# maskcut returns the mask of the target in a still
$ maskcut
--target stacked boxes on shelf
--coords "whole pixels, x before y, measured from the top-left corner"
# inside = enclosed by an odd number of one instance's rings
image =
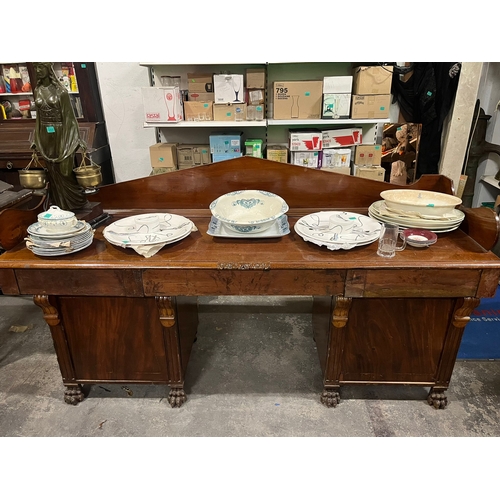
[[[351,174],[351,161],[353,154],[353,147],[362,143],[363,138],[362,133],[362,128],[343,128],[345,129],[324,130],[322,133],[323,137],[322,170],[338,173],[347,174]]]
[[[375,180],[384,181],[385,173],[385,169],[381,167],[382,147],[381,145],[376,144],[374,145],[360,145],[356,146],[356,149],[354,161],[353,172],[355,176],[373,179]]]
[[[214,120],[213,111],[214,98],[212,74],[201,74],[187,73],[188,86],[187,99],[184,103],[184,119],[187,121],[210,121]]]
[[[388,119],[391,100],[391,90],[393,70],[393,66],[361,66],[354,69],[353,90],[351,113],[351,119]]]
[[[263,139],[246,139],[244,145],[245,143],[245,156],[250,156],[259,158],[263,158]]]
[[[265,100],[266,76],[264,68],[250,68],[246,70],[246,92],[248,109],[247,107],[247,119],[260,121],[265,119]]]
[[[151,164],[152,170],[151,175],[160,174],[175,171],[177,168],[177,143],[157,143],[149,147]]]
[[[289,130],[289,148],[291,157],[290,161],[292,164],[311,168],[321,168],[321,153],[323,146],[323,138],[321,130],[307,129],[301,130]]]
[[[323,97],[322,118],[329,119],[348,119],[350,116],[352,89],[353,76],[325,76],[323,80]]]
[[[205,165],[211,163],[210,148],[209,144],[179,144],[177,147],[177,155],[178,169],[180,170]]]

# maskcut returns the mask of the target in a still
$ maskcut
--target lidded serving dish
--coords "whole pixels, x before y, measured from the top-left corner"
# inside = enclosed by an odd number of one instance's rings
[[[40,225],[46,229],[49,233],[64,233],[76,225],[78,222],[73,212],[64,210],[54,205],[46,211],[39,214],[37,218]]]
[[[276,220],[287,212],[289,208],[284,199],[277,195],[266,191],[258,190],[239,190],[222,195],[210,204],[210,209],[213,216],[234,231],[241,233],[256,233],[264,231],[273,225]]]

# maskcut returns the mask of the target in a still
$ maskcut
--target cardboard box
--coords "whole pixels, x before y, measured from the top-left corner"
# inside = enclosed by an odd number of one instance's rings
[[[352,94],[353,77],[351,76],[325,76],[323,80],[323,94],[334,94],[345,93]]]
[[[350,117],[351,99],[351,94],[344,93],[342,94],[336,93],[338,94],[323,94],[322,118],[342,119]]]
[[[212,93],[197,92],[190,92],[188,91],[187,95],[187,99],[188,101],[209,102],[214,102],[215,100],[215,95],[212,91]]]
[[[352,152],[350,148],[334,148],[332,149],[323,149],[322,162],[322,168],[343,167],[350,167],[351,157]]]
[[[324,164],[321,168],[321,171],[336,173],[347,175],[351,175],[351,170],[350,166],[338,167],[325,167]]]
[[[243,75],[234,74],[228,75],[213,75],[214,83],[215,103],[223,103],[244,102],[244,92]]]
[[[355,152],[354,163],[359,166],[381,166],[382,145],[357,145]]]
[[[240,153],[214,153],[212,156],[213,163],[214,163],[231,159],[239,157],[243,156],[242,155],[241,151]]]
[[[244,145],[245,143],[245,156],[250,156],[259,158],[263,158],[263,139],[246,139]]]
[[[246,71],[246,86],[249,88],[260,89],[264,89],[265,87],[266,74],[264,68],[248,68]]]
[[[146,123],[167,122],[178,122],[183,120],[183,103],[179,87],[147,87],[141,88],[143,103],[144,115],[144,119]]]
[[[177,168],[177,143],[158,143],[153,145],[149,147],[151,165],[152,169],[161,167],[166,168]]]
[[[322,108],[322,95],[323,81],[299,81],[285,82],[282,81],[273,83],[273,119],[320,119]]]
[[[242,152],[241,145],[241,133],[236,134],[211,134],[209,137],[210,150],[211,154],[225,154],[240,153]]]
[[[338,147],[344,147],[356,145],[362,143],[362,128],[350,128],[346,129],[325,130],[322,132],[323,148],[326,149]]]
[[[295,151],[291,153],[291,164],[312,168],[321,168],[321,151]]]
[[[391,99],[390,93],[385,95],[352,95],[351,119],[371,119],[376,118],[385,119],[389,119],[389,111]]]
[[[179,144],[177,147],[177,163],[179,169],[184,168],[203,165],[211,163],[210,152],[210,144],[200,145]]]
[[[202,93],[214,93],[213,84],[213,78],[212,74],[201,74],[187,73],[188,91],[191,93],[201,92]]]
[[[173,172],[177,170],[175,167],[156,167],[158,168],[153,168],[150,174],[150,176]]]
[[[248,88],[247,91],[247,98],[248,104],[253,105],[264,104],[265,102],[265,91],[264,89],[260,89]]]
[[[393,73],[393,66],[362,66],[354,68],[353,88],[352,93],[359,95],[391,94],[392,77]]]
[[[268,145],[266,152],[266,159],[279,162],[286,163],[288,162],[288,153],[289,149],[283,145]]]
[[[289,130],[289,147],[290,151],[319,151],[323,149],[323,145],[322,132],[318,130]]]
[[[214,104],[213,110],[214,121],[236,121],[236,117],[237,113],[240,113],[242,121],[247,120],[246,111],[247,105],[243,103],[227,103],[225,104]]]
[[[381,181],[384,181],[385,173],[385,169],[381,167],[377,166],[370,167],[360,166],[354,165],[354,176],[370,179]]]
[[[204,101],[184,101],[184,119],[187,121],[213,121],[213,102],[211,101],[208,102]]]

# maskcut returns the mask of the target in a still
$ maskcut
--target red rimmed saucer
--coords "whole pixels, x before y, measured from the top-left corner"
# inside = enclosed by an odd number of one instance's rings
[[[402,233],[402,235],[408,245],[419,248],[427,247],[433,244],[437,241],[437,235],[433,232],[428,230],[422,229],[418,229],[411,228],[405,229]]]

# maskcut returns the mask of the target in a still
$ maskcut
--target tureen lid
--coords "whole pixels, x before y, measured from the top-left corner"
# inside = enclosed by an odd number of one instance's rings
[[[48,220],[46,219],[55,220],[61,220],[70,218],[76,215],[72,212],[61,209],[57,206],[51,206],[48,210],[39,214],[38,217],[39,220]]]

